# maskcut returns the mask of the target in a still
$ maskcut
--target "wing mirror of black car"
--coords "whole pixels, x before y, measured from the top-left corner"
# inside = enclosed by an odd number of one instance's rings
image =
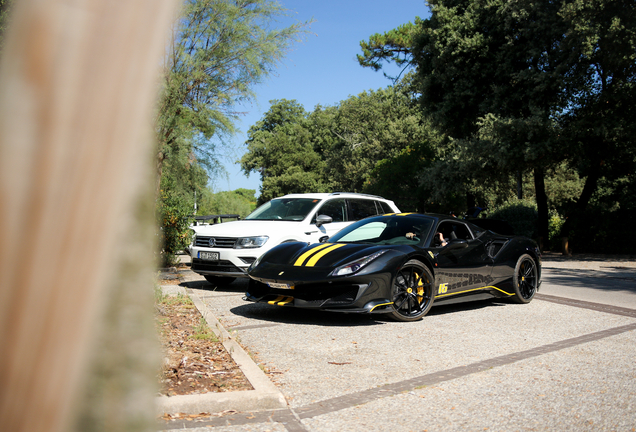
[[[318,215],[316,219],[316,226],[319,227],[324,224],[327,224],[332,222],[333,221],[332,217],[325,215]]]
[[[446,247],[447,250],[459,249],[468,247],[468,243],[466,240],[462,239],[455,239],[450,241]]]
[[[323,236],[319,238],[319,243],[324,243],[328,241],[329,237],[330,236]]]

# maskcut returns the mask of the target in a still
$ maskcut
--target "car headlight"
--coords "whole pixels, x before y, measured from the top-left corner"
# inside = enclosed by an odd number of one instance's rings
[[[239,249],[246,248],[258,248],[264,245],[268,239],[268,236],[257,236],[255,237],[247,237],[239,238],[236,243],[235,248]]]
[[[331,274],[331,276],[342,276],[356,273],[365,266],[383,254],[387,252],[387,250],[381,250],[377,252],[354,261],[346,264],[335,269]]]

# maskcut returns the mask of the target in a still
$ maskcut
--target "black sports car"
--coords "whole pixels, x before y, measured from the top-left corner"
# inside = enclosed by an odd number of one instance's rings
[[[447,216],[403,213],[366,218],[343,229],[323,243],[307,245],[301,242],[284,243],[274,248],[256,260],[247,272],[251,278],[245,300],[275,305],[358,313],[390,313],[399,321],[410,321],[421,319],[434,304],[473,297],[491,297],[508,298],[519,303],[529,303],[539,288],[541,272],[541,255],[536,243],[525,237],[499,235],[466,221]]]

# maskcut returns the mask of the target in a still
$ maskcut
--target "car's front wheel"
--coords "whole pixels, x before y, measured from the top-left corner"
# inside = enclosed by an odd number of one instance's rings
[[[399,321],[414,321],[422,318],[431,308],[434,300],[433,293],[434,278],[429,269],[421,262],[417,260],[410,260],[399,269],[394,279],[393,286],[393,309],[392,314],[393,318]]]
[[[205,279],[210,283],[215,286],[226,285],[231,283],[237,278],[231,277],[216,276],[210,275],[204,275]]]
[[[527,303],[532,300],[537,290],[538,284],[538,271],[537,266],[533,258],[527,254],[523,254],[518,260],[515,268],[515,272],[513,277],[513,281],[515,293],[512,299],[518,303]]]

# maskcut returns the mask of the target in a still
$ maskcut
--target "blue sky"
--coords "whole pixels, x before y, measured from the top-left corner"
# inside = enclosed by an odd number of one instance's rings
[[[295,99],[308,111],[312,111],[317,104],[334,105],[352,95],[356,95],[366,90],[374,90],[388,86],[390,82],[383,74],[360,66],[355,55],[361,52],[359,44],[361,40],[367,40],[373,33],[383,33],[412,20],[417,16],[424,18],[430,15],[424,0],[313,0],[278,0],[281,5],[293,12],[289,18],[279,21],[278,25],[283,28],[297,21],[302,22],[315,19],[305,40],[295,45],[271,77],[255,88],[257,99],[254,103],[241,107],[241,111],[247,111],[239,126],[241,133],[236,135],[222,160],[229,175],[229,179],[217,178],[214,183],[214,192],[242,188],[255,189],[258,197],[260,184],[259,174],[253,174],[248,178],[241,171],[239,165],[235,163],[246,151],[247,130],[260,119],[270,106],[269,101],[276,99]]]

